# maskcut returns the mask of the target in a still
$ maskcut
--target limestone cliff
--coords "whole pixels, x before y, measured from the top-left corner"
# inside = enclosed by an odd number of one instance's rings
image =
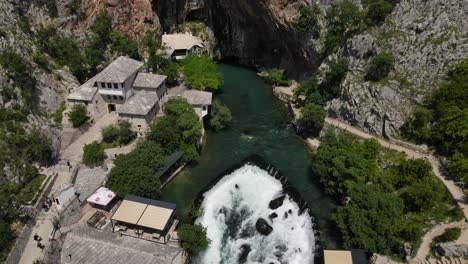
[[[330,102],[327,107],[329,114],[378,135],[386,134],[390,136],[395,135],[411,114],[415,106],[422,103],[427,96],[435,89],[450,67],[468,56],[468,21],[466,17],[468,10],[468,2],[463,0],[402,0],[395,8],[382,26],[370,30],[349,40],[341,54],[350,61],[350,69],[342,85],[343,91],[341,97]],[[395,62],[395,68],[386,79],[378,82],[365,81],[364,79],[371,57],[367,54],[377,54],[381,52],[389,52],[393,55]]]

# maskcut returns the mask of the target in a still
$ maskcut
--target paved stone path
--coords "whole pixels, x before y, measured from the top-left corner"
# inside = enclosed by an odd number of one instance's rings
[[[52,194],[59,190],[61,185],[65,183],[71,183],[73,170],[68,167],[66,163],[68,160],[75,169],[81,162],[83,154],[83,146],[94,141],[98,141],[102,140],[101,129],[110,124],[117,122],[118,116],[114,113],[110,113],[101,118],[82,135],[64,150],[61,152],[61,162],[58,164],[44,170],[44,173],[50,173],[51,174],[58,173],[58,176],[50,193]],[[46,250],[49,243],[47,238],[53,229],[52,221],[58,214],[56,210],[55,203],[48,212],[40,212],[37,217],[37,222],[26,246],[19,264],[31,264],[37,259],[42,259],[44,255],[43,251],[37,247],[37,243],[33,238],[34,234],[39,235],[42,239],[41,243],[45,245]]]

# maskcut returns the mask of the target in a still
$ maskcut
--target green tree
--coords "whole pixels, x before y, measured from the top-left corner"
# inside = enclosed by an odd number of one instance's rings
[[[348,70],[348,64],[347,60],[343,59],[338,59],[330,61],[330,67],[329,71],[325,74],[324,78],[318,89],[322,97],[327,101],[331,100],[338,97],[342,91],[340,86],[345,77]]]
[[[417,107],[414,113],[414,117],[405,125],[404,132],[409,136],[420,141],[426,141],[430,139],[431,135],[431,130],[430,126],[432,119],[432,111],[424,107]]]
[[[321,11],[318,5],[314,4],[311,6],[304,6],[300,8],[300,16],[295,26],[295,30],[300,33],[309,32],[310,32],[315,36],[319,35],[320,30],[320,26],[318,23],[318,18],[321,13]]]
[[[117,123],[118,139],[118,143],[124,145],[129,143],[135,138],[135,134],[131,129],[131,124],[126,120],[121,120]]]
[[[392,253],[391,249],[397,249],[401,248],[402,244],[400,237],[401,232],[405,224],[403,217],[403,212],[404,206],[402,200],[393,194],[381,192],[377,186],[361,184],[354,187],[351,195],[352,197],[351,202],[345,206],[339,207],[333,217],[342,235],[345,248],[360,248],[379,253],[389,255]]]
[[[54,113],[54,114],[53,118],[55,123],[59,125],[62,123],[63,115],[63,113],[66,109],[66,104],[65,102],[61,102],[59,106]]]
[[[128,33],[120,31],[112,31],[110,34],[110,48],[111,50],[119,55],[125,55],[136,60],[140,60],[141,58],[138,51],[138,42],[133,39]]]
[[[231,112],[228,107],[217,100],[215,100],[212,106],[211,112],[210,115],[210,126],[216,131],[222,130],[223,129],[229,125],[229,124],[232,120],[232,116]]]
[[[310,134],[314,136],[318,136],[324,124],[325,116],[325,112],[322,107],[322,106],[314,104],[315,103],[310,103],[303,107],[301,111],[301,115],[299,120],[301,127],[303,127],[305,132]]]
[[[366,28],[365,23],[365,16],[364,12],[359,9],[352,1],[348,0],[344,0],[336,3],[332,7],[327,14],[326,18],[329,24],[329,29],[325,37],[325,44],[324,55],[328,54],[332,52],[345,41],[349,37],[362,31]]]
[[[166,84],[172,86],[176,84],[177,84],[180,74],[179,64],[175,62],[170,62],[165,65],[159,71],[160,74],[167,76],[166,80]]]
[[[89,144],[86,144],[83,148],[83,163],[88,166],[91,167],[97,166],[102,164],[105,158],[105,156],[104,147],[96,141]]]
[[[443,243],[448,242],[455,241],[460,237],[461,233],[461,229],[459,228],[450,228],[446,230],[445,231],[442,235],[436,237],[434,240],[437,243]]]
[[[179,148],[184,154],[183,157],[184,161],[188,162],[197,160],[199,156],[199,154],[195,145],[196,144],[190,143],[192,144],[188,143],[181,142]]]
[[[266,78],[266,82],[272,85],[283,86],[287,86],[289,85],[289,81],[282,70],[277,68],[273,68],[268,71],[268,74]]]
[[[448,169],[450,173],[456,180],[461,181],[467,186],[468,186],[468,158],[460,152],[456,152],[452,155],[450,163],[448,165]]]
[[[372,59],[372,60],[369,67],[366,78],[369,80],[374,81],[378,81],[383,79],[388,76],[388,75],[392,69],[393,71],[394,65],[394,60],[392,55],[388,53],[380,53]]]
[[[198,225],[183,224],[177,231],[180,239],[182,242],[182,247],[190,252],[196,252],[207,249],[209,244],[209,241],[206,234],[206,230],[203,226],[196,224]]]
[[[182,62],[182,71],[186,79],[186,84],[190,87],[197,90],[217,90],[221,83],[221,77],[217,71],[217,67],[216,63],[211,60],[207,55],[199,54],[191,54],[186,56]]]
[[[104,61],[104,54],[111,39],[110,35],[112,31],[112,17],[106,10],[97,15],[93,24],[90,29],[93,34],[91,35],[88,46],[85,49],[86,61],[91,67],[93,73],[97,72],[96,71],[96,67]]]
[[[118,130],[115,125],[112,124],[102,128],[101,132],[103,140],[106,143],[113,143],[117,141],[119,135]]]
[[[80,127],[86,123],[89,119],[89,117],[87,114],[87,110],[85,105],[81,104],[77,104],[73,105],[70,112],[69,113],[69,120],[72,124],[73,127],[76,128]]]
[[[164,116],[159,118],[151,125],[149,130],[147,133],[147,138],[161,145],[165,151],[166,154],[170,154],[178,148],[181,137],[181,133],[179,129],[175,124],[175,118],[170,116]]]
[[[128,154],[118,156],[115,161],[115,165],[109,174],[106,186],[122,197],[128,194],[131,194],[154,199],[159,197],[160,193],[159,189],[161,184],[159,179],[155,175],[158,170],[164,165],[164,157],[161,149],[157,143],[149,140],[145,140],[140,142],[135,150]]]

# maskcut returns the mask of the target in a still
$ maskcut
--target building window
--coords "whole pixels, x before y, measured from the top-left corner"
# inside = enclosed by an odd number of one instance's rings
[[[117,96],[113,95],[113,99],[116,100],[117,98]]]
[[[114,89],[118,89],[118,84],[116,83],[113,84],[114,88]]]
[[[141,128],[141,125],[138,125],[138,128]]]
[[[123,100],[123,96],[119,96],[119,100]]]
[[[111,83],[107,83],[107,88],[112,88],[112,84]]]
[[[203,111],[206,111],[206,106],[204,106],[202,107]]]
[[[110,100],[113,98],[109,95],[107,95],[107,98]]]

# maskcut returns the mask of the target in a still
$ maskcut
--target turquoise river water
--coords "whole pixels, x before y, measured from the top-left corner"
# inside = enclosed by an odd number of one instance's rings
[[[179,217],[184,222],[190,221],[188,215],[190,206],[202,190],[221,173],[252,154],[260,155],[269,163],[276,167],[300,193],[310,209],[321,235],[322,245],[328,248],[336,248],[336,240],[330,225],[330,216],[336,206],[334,202],[321,191],[310,170],[311,160],[311,154],[308,148],[300,137],[296,135],[290,124],[290,116],[284,103],[278,100],[273,96],[271,87],[263,82],[254,71],[242,67],[224,64],[219,64],[219,70],[224,76],[224,83],[215,97],[230,108],[233,116],[233,121],[230,128],[217,133],[207,130],[206,140],[197,164],[187,167],[170,183],[164,189],[162,199],[177,204]],[[262,186],[258,186],[258,191],[262,192]]]

